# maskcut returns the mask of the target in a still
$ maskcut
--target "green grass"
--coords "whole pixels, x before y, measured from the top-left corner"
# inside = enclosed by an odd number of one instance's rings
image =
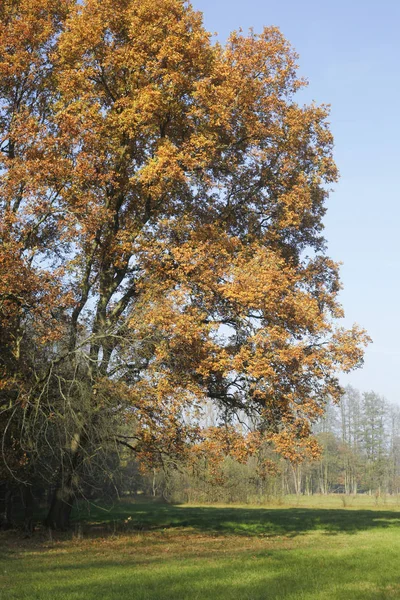
[[[26,540],[14,532],[2,533],[0,539],[0,598],[6,600],[213,600],[334,599],[400,599],[400,511],[396,505],[375,505],[374,498],[354,500],[352,506],[344,508],[340,498],[315,498],[301,499],[297,506],[257,507],[191,506],[121,503],[110,511],[94,508],[75,513],[72,532],[49,539],[47,532],[38,532],[32,539]]]

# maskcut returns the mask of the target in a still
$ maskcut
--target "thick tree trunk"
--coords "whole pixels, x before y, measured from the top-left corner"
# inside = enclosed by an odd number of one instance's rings
[[[54,491],[49,511],[44,524],[54,530],[67,530],[70,523],[70,517],[74,501],[74,497],[70,487],[64,485],[62,486],[58,486]]]
[[[75,498],[73,487],[73,481],[80,463],[81,458],[81,454],[80,450],[82,446],[86,441],[86,438],[81,438],[80,432],[76,432],[72,437],[70,447],[69,464],[63,475],[60,468],[60,477],[53,494],[49,511],[44,523],[52,529],[61,530],[66,530],[69,528],[71,512]]]
[[[32,535],[34,527],[33,524],[34,504],[35,500],[33,494],[31,486],[27,485],[22,488],[22,498],[24,509],[24,530],[27,535]]]
[[[8,529],[12,528],[14,524],[13,519],[13,503],[14,491],[11,486],[7,486],[4,497],[4,504],[0,520],[0,524],[2,529]]]

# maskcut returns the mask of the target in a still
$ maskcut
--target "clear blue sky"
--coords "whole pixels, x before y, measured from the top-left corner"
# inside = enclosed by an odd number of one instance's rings
[[[306,99],[332,104],[331,127],[335,137],[335,156],[341,175],[340,181],[330,198],[325,223],[330,257],[343,263],[341,272],[344,289],[340,297],[346,312],[345,324],[358,323],[366,328],[374,341],[367,351],[364,368],[343,378],[341,382],[351,384],[364,391],[372,389],[384,395],[391,402],[400,404],[400,306],[400,214],[399,189],[400,161],[400,34],[400,0],[339,0],[333,1],[313,0],[192,0],[194,7],[203,11],[206,29],[218,33],[222,42],[231,30],[241,27],[245,30],[252,26],[259,32],[264,25],[277,25],[299,54],[300,73],[310,81]]]

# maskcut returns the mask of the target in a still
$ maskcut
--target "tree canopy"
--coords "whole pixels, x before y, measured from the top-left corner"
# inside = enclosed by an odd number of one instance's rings
[[[253,418],[280,452],[290,454],[309,440],[311,423],[323,413],[327,397],[340,398],[339,373],[359,366],[367,336],[356,326],[346,331],[336,323],[344,315],[337,298],[340,287],[337,264],[327,257],[322,223],[329,187],[337,180],[326,106],[298,105],[294,96],[306,83],[297,75],[296,54],[277,28],[265,28],[260,34],[235,32],[224,45],[215,42],[203,27],[201,14],[181,0],[5,0],[0,6],[0,256],[1,406],[4,468],[27,483],[34,472],[57,488],[56,502],[68,502],[80,468],[88,467],[110,447],[128,446],[139,452],[178,452],[198,434],[198,412],[204,402],[213,400],[228,423],[238,411]],[[61,524],[55,507],[49,524]]]

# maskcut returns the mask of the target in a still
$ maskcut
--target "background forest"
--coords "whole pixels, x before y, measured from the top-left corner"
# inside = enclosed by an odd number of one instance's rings
[[[161,495],[182,502],[235,502],[264,503],[289,494],[325,494],[335,493],[344,495],[367,494],[383,499],[388,494],[398,494],[400,487],[400,409],[397,405],[389,403],[381,396],[373,391],[363,393],[348,385],[340,405],[329,404],[325,416],[313,428],[323,451],[319,459],[290,461],[278,456],[265,446],[257,455],[241,462],[228,455],[215,469],[215,463],[208,457],[197,460],[188,468],[178,464],[169,464],[166,469],[147,472],[137,484],[129,488],[129,475],[134,466],[131,462],[121,473],[123,477],[121,491],[144,492],[149,495]],[[213,415],[209,413],[209,424],[214,425]]]

